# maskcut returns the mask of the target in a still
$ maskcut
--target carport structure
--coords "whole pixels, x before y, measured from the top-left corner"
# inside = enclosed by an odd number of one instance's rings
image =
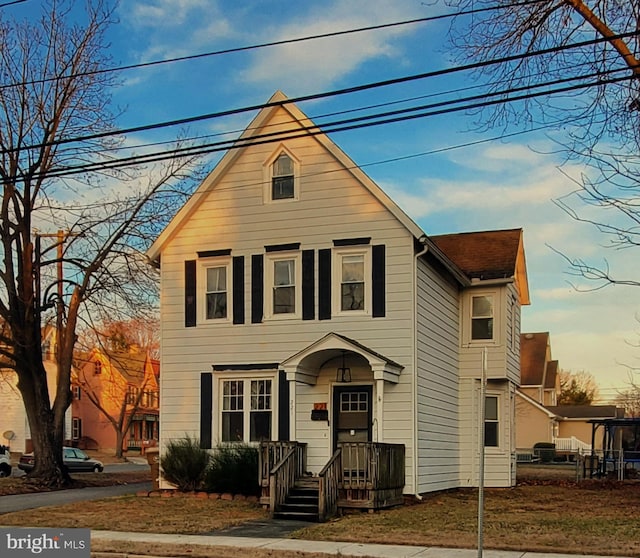
[[[625,478],[635,478],[640,468],[640,417],[633,418],[595,419],[589,421],[592,425],[592,448],[596,448],[596,441],[599,435],[603,436],[600,453],[593,449],[590,458],[590,467],[585,461],[585,477],[588,470],[590,477],[613,477],[621,480]]]

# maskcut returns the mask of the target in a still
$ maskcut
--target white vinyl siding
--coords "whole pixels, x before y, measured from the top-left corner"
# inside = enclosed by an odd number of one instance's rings
[[[418,493],[457,487],[459,482],[458,411],[458,367],[459,295],[455,286],[446,281],[421,259],[418,263],[417,276],[417,360],[418,364],[417,379],[417,434],[419,442],[418,455]]]
[[[163,418],[161,425],[162,445],[167,439],[199,434],[200,373],[211,370],[212,364],[255,363],[280,363],[331,332],[338,332],[351,337],[367,347],[404,366],[397,385],[385,384],[384,404],[385,408],[384,441],[406,444],[408,480],[412,478],[413,448],[413,416],[411,411],[413,396],[414,319],[412,285],[413,267],[413,238],[404,226],[377,200],[314,138],[306,136],[286,143],[304,167],[299,184],[298,201],[287,203],[264,203],[263,164],[272,154],[273,145],[258,145],[236,154],[234,164],[208,194],[202,194],[201,204],[175,233],[162,252],[161,279],[162,372],[161,383]],[[317,320],[317,298],[314,320],[288,319],[265,319],[263,323],[221,326],[213,335],[208,327],[184,328],[184,261],[191,259],[196,251],[232,248],[234,256],[244,256],[247,263],[253,254],[264,254],[265,282],[267,278],[268,255],[264,246],[300,242],[300,251],[332,248],[333,239],[371,237],[371,245],[386,245],[386,314],[384,318],[373,318],[354,311],[332,316],[331,320]],[[295,384],[297,409],[300,417],[296,439],[309,444],[308,470],[318,473],[331,454],[331,425],[309,420],[313,402],[328,401],[322,398],[323,382],[335,381],[335,370],[326,377],[319,377],[317,386]],[[282,108],[269,123],[273,131],[292,128],[290,115]],[[251,284],[247,278],[244,285],[245,303],[250,307]],[[405,491],[413,493],[409,481]],[[318,286],[317,265],[314,279]],[[266,312],[268,302],[265,295],[264,306]],[[215,423],[213,433],[220,432]],[[251,275],[247,265],[246,278]]]

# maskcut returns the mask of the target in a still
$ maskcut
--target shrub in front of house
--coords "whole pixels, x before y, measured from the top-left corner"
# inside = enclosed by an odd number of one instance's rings
[[[245,444],[221,444],[216,447],[211,457],[211,461],[203,485],[204,490],[211,492],[242,494],[249,496],[259,495],[258,471],[259,457],[258,448]]]
[[[555,444],[550,442],[539,442],[533,445],[534,455],[540,458],[541,462],[545,463],[549,463],[553,462],[556,456]]]
[[[200,441],[187,435],[183,438],[170,441],[161,459],[161,466],[164,478],[182,491],[192,491],[201,489],[207,473],[211,459],[208,451],[200,447]]]

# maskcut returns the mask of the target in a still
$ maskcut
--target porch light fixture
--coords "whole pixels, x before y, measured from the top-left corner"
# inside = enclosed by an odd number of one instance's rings
[[[342,352],[342,366],[337,368],[336,378],[336,382],[346,383],[351,382],[351,371],[349,367],[346,367],[345,360],[345,355],[346,351],[344,349]]]

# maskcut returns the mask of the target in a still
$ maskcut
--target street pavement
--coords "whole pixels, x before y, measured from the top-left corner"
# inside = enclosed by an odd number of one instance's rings
[[[151,490],[151,482],[145,482],[143,483],[136,483],[103,487],[91,487],[14,495],[4,496],[0,497],[0,514],[42,507],[62,505],[79,501],[95,500],[98,499],[135,493],[140,490]]]

